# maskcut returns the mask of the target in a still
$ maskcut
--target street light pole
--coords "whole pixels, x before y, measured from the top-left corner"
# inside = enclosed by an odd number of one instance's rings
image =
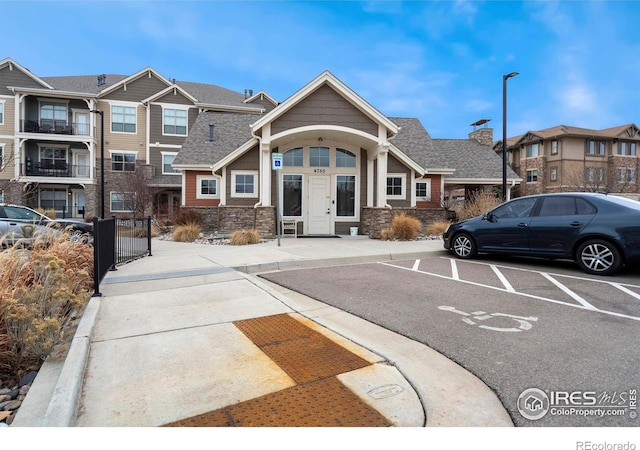
[[[90,112],[95,114],[99,114],[101,119],[101,135],[100,152],[101,156],[100,179],[100,218],[104,219],[105,188],[104,171],[104,111],[100,110],[91,110]]]
[[[507,80],[520,74],[517,72],[511,72],[511,73],[503,75],[503,135],[502,146],[503,144],[502,153],[503,164],[502,183],[502,200],[506,202],[507,196]]]

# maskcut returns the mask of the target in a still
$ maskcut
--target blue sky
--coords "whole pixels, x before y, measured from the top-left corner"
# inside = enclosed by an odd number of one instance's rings
[[[640,89],[636,88],[640,65],[639,2],[611,1],[365,1],[98,1],[0,1],[2,16],[15,18],[4,20],[0,58],[10,57],[39,76],[80,75],[108,73],[129,75],[150,66],[168,78],[214,84],[241,92],[245,89],[264,90],[281,102],[327,69],[388,117],[418,117],[434,138],[465,138],[472,129],[470,124],[480,119],[490,119],[496,140],[502,137],[502,75],[516,70],[520,75],[508,81],[508,136],[561,124],[599,129],[629,123],[639,124]]]

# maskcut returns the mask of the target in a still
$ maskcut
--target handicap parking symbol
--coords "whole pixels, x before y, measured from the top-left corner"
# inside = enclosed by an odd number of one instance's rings
[[[494,331],[507,332],[515,332],[526,331],[532,328],[532,322],[538,321],[538,317],[526,317],[508,314],[498,313],[494,313],[488,314],[483,311],[478,311],[467,313],[450,306],[439,306],[438,309],[455,313],[463,316],[462,321],[470,325],[477,325],[481,328]],[[501,327],[494,327],[482,324],[478,325],[478,322],[500,317],[504,317],[512,319],[517,323],[517,327],[511,327],[507,328]]]

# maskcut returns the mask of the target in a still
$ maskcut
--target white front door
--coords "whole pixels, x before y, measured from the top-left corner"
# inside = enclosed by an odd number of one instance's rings
[[[74,110],[74,134],[81,135],[89,135],[89,114],[84,111],[78,111]]]
[[[331,201],[330,203],[331,191],[330,176],[309,176],[309,208],[308,206],[309,216],[307,234],[327,235],[333,233],[331,221]]]
[[[89,153],[85,151],[75,150],[74,153],[74,160],[73,162],[74,166],[74,170],[72,176],[79,177],[88,178],[90,173],[89,157]]]

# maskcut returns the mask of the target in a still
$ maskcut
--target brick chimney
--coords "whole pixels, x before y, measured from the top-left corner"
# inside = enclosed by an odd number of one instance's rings
[[[470,125],[474,127],[474,130],[468,134],[469,139],[473,139],[477,140],[480,144],[485,145],[492,147],[493,145],[493,128],[487,128],[486,125],[490,120],[491,119],[482,119]],[[475,128],[481,125],[485,125],[484,127],[480,128]]]

